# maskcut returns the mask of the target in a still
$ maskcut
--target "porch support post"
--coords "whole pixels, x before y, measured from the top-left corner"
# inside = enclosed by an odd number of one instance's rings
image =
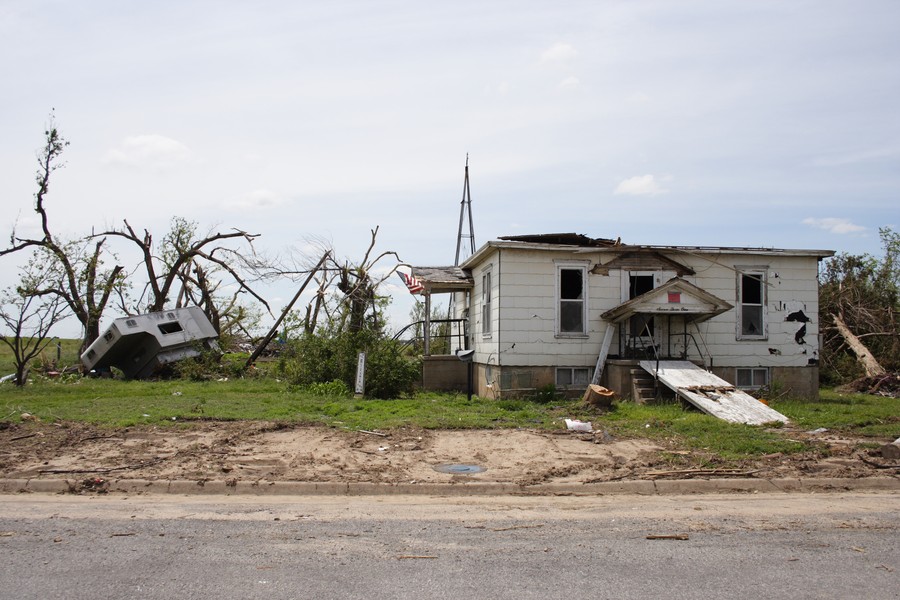
[[[604,336],[597,362],[593,378],[591,383],[594,385],[598,385],[600,381],[616,326],[616,323],[608,323]]]
[[[431,312],[431,295],[430,290],[426,289],[424,294],[425,302],[424,334],[424,356],[430,356],[430,340],[431,334],[430,330],[431,322],[430,316]]]

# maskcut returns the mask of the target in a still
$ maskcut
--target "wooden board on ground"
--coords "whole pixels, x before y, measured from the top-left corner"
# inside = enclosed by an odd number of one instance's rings
[[[641,361],[640,366],[677,394],[704,412],[721,419],[731,422],[758,425],[777,421],[787,423],[788,418],[743,391],[736,389],[733,385],[692,363],[687,361]]]

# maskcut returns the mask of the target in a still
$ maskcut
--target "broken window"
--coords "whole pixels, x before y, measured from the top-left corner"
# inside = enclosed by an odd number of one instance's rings
[[[765,319],[766,293],[766,270],[742,270],[737,272],[737,282],[738,334],[737,339],[766,339],[767,335]]]
[[[492,292],[491,271],[485,271],[482,276],[482,332],[484,336],[490,336],[491,332],[491,316]]]
[[[180,324],[181,323],[175,322],[160,324],[159,327],[160,331],[164,334],[170,334],[179,332],[184,331]]]
[[[586,267],[582,266],[572,267],[567,266],[558,268],[558,331],[560,335],[586,335]]]
[[[743,389],[757,389],[768,385],[768,368],[736,368],[736,387]]]

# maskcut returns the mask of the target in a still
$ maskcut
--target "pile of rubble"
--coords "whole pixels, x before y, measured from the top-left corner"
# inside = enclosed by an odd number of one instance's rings
[[[900,373],[885,373],[887,374],[860,378],[843,387],[849,392],[856,392],[889,397],[894,398],[900,398]]]

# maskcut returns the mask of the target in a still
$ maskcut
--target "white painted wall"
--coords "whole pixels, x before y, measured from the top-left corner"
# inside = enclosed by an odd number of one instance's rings
[[[502,248],[492,248],[472,270],[475,285],[472,307],[475,361],[485,364],[512,366],[594,366],[607,325],[599,316],[622,302],[622,271],[612,269],[607,276],[588,274],[588,335],[584,338],[556,337],[556,260],[589,260],[591,265],[611,260],[610,254],[575,252],[568,250],[546,250]],[[732,304],[737,305],[737,266],[764,268],[767,273],[767,340],[736,340],[737,309],[733,309],[698,325],[716,366],[764,367],[779,366],[807,366],[809,359],[818,358],[818,309],[817,258],[813,256],[786,256],[782,253],[752,254],[725,252],[706,254],[663,251],[666,256],[692,268],[697,273],[685,279]],[[492,275],[492,331],[489,337],[483,336],[482,309],[482,272],[488,265]],[[799,307],[813,321],[806,324],[805,345],[797,345],[794,338],[802,323],[784,321],[788,313]],[[619,352],[617,335],[609,353]],[[778,349],[778,354],[770,353],[769,348]],[[688,332],[696,332],[692,325]]]

